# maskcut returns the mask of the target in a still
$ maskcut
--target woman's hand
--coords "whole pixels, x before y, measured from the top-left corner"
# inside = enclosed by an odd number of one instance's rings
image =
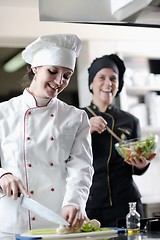
[[[90,120],[90,127],[91,125],[90,130],[91,134],[92,133],[96,131],[97,132],[100,134],[107,129],[106,128],[107,123],[105,119],[103,117],[99,116],[94,116],[96,117],[91,117]]]
[[[82,213],[79,208],[75,206],[68,205],[64,207],[63,207],[62,211],[62,215],[64,218],[70,225],[69,227],[71,232],[76,228],[77,230],[81,230],[80,229],[82,225],[84,220],[86,220],[86,218]]]
[[[136,157],[128,159],[129,160],[125,159],[123,160],[130,165],[134,166],[140,169],[142,169],[146,167],[146,166],[151,162],[144,157],[142,156],[138,158],[136,158]]]
[[[2,190],[5,195],[10,197],[14,200],[16,200],[18,198],[18,194],[19,192],[23,193],[26,197],[29,197],[29,194],[22,183],[20,179],[16,177],[9,173],[4,175],[0,178],[0,186]]]

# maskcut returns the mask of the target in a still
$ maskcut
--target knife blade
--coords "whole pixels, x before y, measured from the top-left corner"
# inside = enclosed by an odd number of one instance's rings
[[[52,211],[38,202],[34,200],[31,198],[25,197],[22,193],[20,196],[20,202],[22,207],[27,209],[46,219],[50,221],[61,225],[65,225],[68,226],[69,224],[66,220],[56,213]]]

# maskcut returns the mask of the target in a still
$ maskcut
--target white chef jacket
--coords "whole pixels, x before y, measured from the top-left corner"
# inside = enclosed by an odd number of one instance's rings
[[[25,89],[22,95],[15,97],[8,101],[0,103],[0,155],[1,161],[0,176],[6,172],[10,172],[22,180],[23,184],[30,193],[32,198],[61,215],[61,208],[66,205],[74,205],[79,207],[85,214],[85,208],[92,180],[93,172],[92,161],[91,138],[89,128],[89,123],[88,118],[85,112],[74,107],[70,106],[54,97],[46,106],[41,107],[37,107],[35,98]],[[3,197],[1,193],[0,200],[0,232],[21,233],[31,229],[56,227],[57,225],[42,218],[32,212],[21,207],[19,199],[14,201],[8,196]]]

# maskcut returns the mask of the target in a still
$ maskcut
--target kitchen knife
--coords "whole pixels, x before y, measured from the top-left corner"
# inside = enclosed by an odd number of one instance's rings
[[[36,201],[31,198],[25,197],[22,193],[20,196],[20,200],[21,206],[33,212],[46,219],[50,221],[61,225],[65,225],[68,226],[69,224],[66,220],[56,213],[52,211]]]

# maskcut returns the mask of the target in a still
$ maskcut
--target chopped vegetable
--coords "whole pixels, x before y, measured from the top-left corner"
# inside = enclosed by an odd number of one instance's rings
[[[69,228],[65,226],[60,225],[60,227],[56,229],[56,233],[59,234],[65,234],[69,233]]]
[[[85,232],[100,231],[101,230],[100,226],[101,226],[100,222],[98,220],[94,219],[93,219],[89,221],[84,221],[81,228],[81,232]]]
[[[91,225],[96,228],[100,228],[101,224],[98,220],[94,219],[90,220]]]
[[[36,235],[51,234],[56,234],[56,230],[54,227],[53,229],[51,228],[49,229],[34,229],[29,231],[28,233],[32,235]]]

